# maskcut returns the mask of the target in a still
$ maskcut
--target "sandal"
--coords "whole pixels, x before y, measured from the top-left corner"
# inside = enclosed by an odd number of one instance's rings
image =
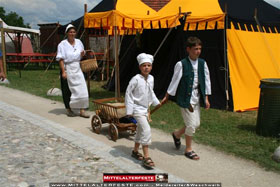
[[[90,115],[89,115],[84,112],[85,113],[80,113],[80,117],[86,118],[90,118]]]
[[[75,117],[75,113],[74,112],[70,110],[71,111],[67,111],[66,115],[69,117]]]
[[[155,166],[155,165],[151,158],[149,157],[145,158],[144,157],[143,164],[144,166],[149,169],[153,169]]]
[[[144,158],[142,154],[137,151],[135,152],[133,149],[132,152],[131,156],[136,159],[139,160],[143,160]]]
[[[176,149],[180,149],[181,143],[180,139],[176,138],[175,134],[174,133],[173,131],[172,135]]]
[[[185,154],[184,155],[188,158],[194,160],[198,160],[201,158],[193,151],[189,151],[191,152],[185,152]]]

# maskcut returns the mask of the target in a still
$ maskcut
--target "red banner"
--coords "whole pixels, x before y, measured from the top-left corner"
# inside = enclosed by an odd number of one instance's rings
[[[103,182],[142,182],[146,183],[155,182],[168,182],[168,175],[166,174],[153,174],[155,173],[147,174],[118,174],[108,173],[104,173],[103,176]]]

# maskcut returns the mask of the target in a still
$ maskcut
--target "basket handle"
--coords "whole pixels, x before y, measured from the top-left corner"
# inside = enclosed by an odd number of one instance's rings
[[[94,57],[94,59],[97,59],[94,51],[95,50],[89,49],[84,51],[87,53],[88,52],[92,52],[92,53]]]

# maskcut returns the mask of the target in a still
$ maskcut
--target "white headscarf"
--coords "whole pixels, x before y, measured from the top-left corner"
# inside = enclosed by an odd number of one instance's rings
[[[70,30],[68,29],[74,28],[76,27],[71,24],[68,24],[68,25],[65,30],[65,34],[66,33]]]

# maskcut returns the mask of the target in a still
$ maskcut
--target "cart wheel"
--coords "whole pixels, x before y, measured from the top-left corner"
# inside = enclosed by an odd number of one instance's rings
[[[115,141],[118,139],[118,130],[116,126],[117,125],[111,124],[110,123],[109,130],[109,134],[112,140]]]
[[[93,131],[94,132],[98,134],[100,134],[101,126],[102,126],[102,122],[99,116],[98,115],[94,115],[92,118],[91,123]]]

